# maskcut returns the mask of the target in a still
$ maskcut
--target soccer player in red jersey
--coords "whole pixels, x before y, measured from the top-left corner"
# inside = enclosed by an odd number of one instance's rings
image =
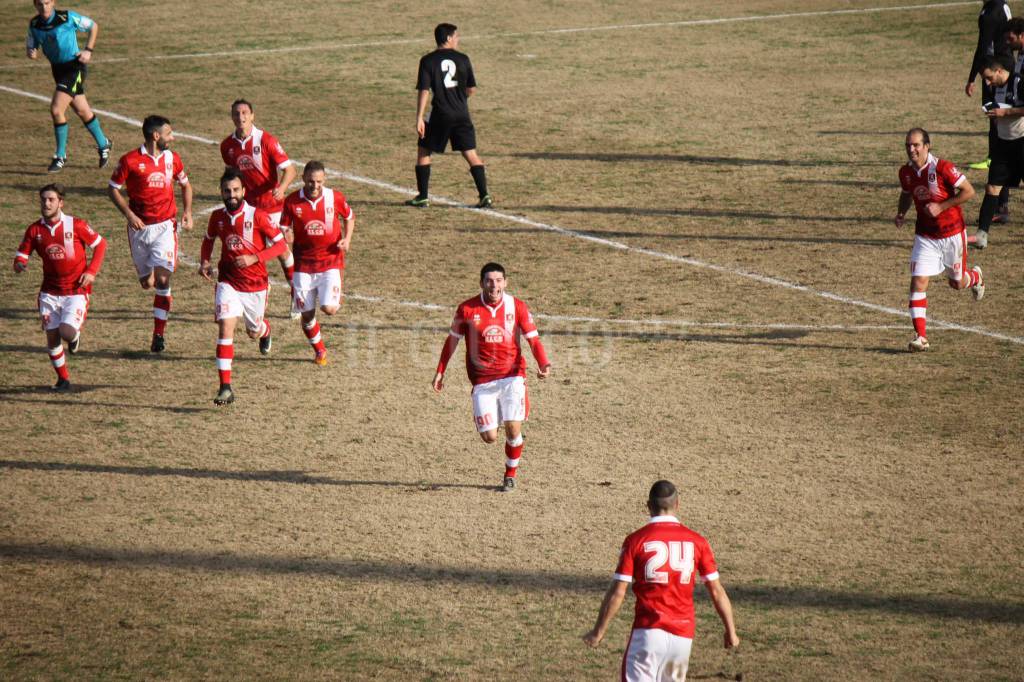
[[[316,306],[319,301],[321,311],[328,315],[334,315],[340,307],[346,254],[349,248],[355,224],[355,215],[342,193],[324,186],[326,174],[323,164],[318,161],[310,161],[305,166],[303,173],[303,188],[286,197],[281,219],[281,226],[293,232],[293,251],[296,265],[293,280],[294,305],[301,311],[301,322],[304,333],[315,351],[315,364],[322,366],[327,365],[327,353],[316,316]]]
[[[220,179],[220,191],[224,206],[211,214],[206,235],[202,243],[199,275],[212,282],[211,258],[216,238],[221,238],[221,248],[215,297],[215,316],[219,329],[216,356],[221,388],[213,402],[219,405],[232,403],[234,399],[231,383],[231,368],[234,355],[233,340],[237,319],[242,317],[249,338],[258,339],[261,354],[269,354],[272,345],[271,326],[264,316],[269,283],[265,262],[285,252],[285,242],[278,226],[274,225],[265,211],[247,204],[241,175],[236,169],[227,169]]]
[[[902,227],[912,202],[916,209],[915,238],[911,256],[910,313],[917,337],[908,344],[911,352],[925,351],[930,347],[926,334],[927,289],[930,277],[945,273],[950,287],[959,291],[970,287],[975,300],[980,300],[986,291],[982,271],[979,265],[967,270],[967,238],[960,205],[974,197],[975,191],[967,179],[951,162],[937,158],[930,153],[930,136],[923,128],[913,128],[906,134],[905,145],[908,162],[898,170],[901,189],[895,221],[896,227]]]
[[[632,584],[636,602],[633,626],[623,661],[621,679],[630,682],[685,681],[695,627],[693,591],[698,575],[708,591],[725,629],[724,644],[726,649],[737,647],[740,641],[735,628],[730,599],[720,581],[714,556],[707,540],[681,523],[678,518],[679,499],[676,487],[668,480],[659,480],[651,487],[647,503],[651,517],[649,523],[625,538],[612,582],[603,599],[596,624],[582,639],[590,646],[595,648],[604,637],[608,626],[622,605],[628,585]]]
[[[499,264],[491,262],[483,266],[480,277],[481,294],[462,302],[458,307],[448,336],[443,347],[432,385],[436,392],[441,392],[447,365],[462,338],[466,338],[466,368],[473,387],[472,393],[474,417],[478,431],[485,443],[497,442],[499,425],[504,424],[506,438],[505,449],[506,459],[502,490],[508,493],[516,488],[516,476],[523,447],[522,424],[529,416],[529,403],[525,381],[527,363],[520,346],[520,335],[526,338],[538,366],[537,377],[542,380],[550,375],[551,367],[529,309],[524,302],[506,293],[507,281],[504,268]]]
[[[231,104],[231,116],[236,130],[221,142],[220,151],[225,166],[240,171],[246,192],[246,201],[251,205],[266,212],[275,226],[279,226],[287,189],[297,176],[294,165],[275,136],[255,126],[253,105],[248,100],[240,99]],[[285,242],[285,250],[279,258],[283,272],[290,285],[294,272],[294,259]],[[293,308],[293,317],[298,318],[298,312]]]
[[[165,349],[165,331],[172,302],[171,277],[177,264],[178,238],[177,207],[174,195],[174,182],[180,184],[183,207],[181,227],[191,231],[193,224],[192,209],[193,191],[180,157],[169,148],[175,138],[169,120],[161,116],[151,114],[143,122],[144,145],[122,156],[109,182],[108,196],[126,219],[130,248],[140,284],[144,290],[154,288],[151,352],[158,353]],[[128,201],[121,193],[121,188],[127,189]]]
[[[81,329],[87,314],[92,285],[101,268],[106,248],[106,241],[90,227],[86,221],[63,213],[65,188],[58,184],[48,184],[39,190],[41,218],[26,229],[23,239],[17,250],[13,265],[15,273],[19,274],[27,270],[30,256],[33,250],[38,253],[43,263],[43,279],[38,298],[38,305],[51,362],[58,378],[53,390],[66,391],[71,387],[63,348],[62,339],[68,343],[68,352],[74,354],[79,349]],[[88,263],[84,252],[87,247],[93,250],[92,258]]]

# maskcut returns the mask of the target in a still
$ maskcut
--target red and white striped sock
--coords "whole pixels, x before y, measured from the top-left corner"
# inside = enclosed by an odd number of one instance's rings
[[[153,305],[154,328],[153,334],[162,336],[164,335],[168,317],[172,305],[171,288],[165,289],[155,289],[155,293]]]
[[[967,288],[975,286],[980,282],[980,276],[978,272],[972,269],[973,270],[969,270],[965,273],[968,277],[969,281]]]
[[[49,354],[51,362],[59,379],[64,380],[70,379],[66,363],[64,349],[62,343],[56,347],[49,348]]]
[[[268,320],[264,319],[262,322],[262,330],[259,335],[259,339],[268,338],[271,334],[271,326]]]
[[[520,434],[514,439],[507,439],[505,446],[506,461],[505,466],[505,477],[516,477],[524,442],[523,436]]]
[[[910,295],[909,307],[913,325],[918,336],[922,337],[926,337],[926,325],[927,303],[926,292],[912,292]]]
[[[217,367],[219,372],[220,381],[221,385],[227,385],[231,384],[232,363],[234,355],[233,339],[229,338],[225,339],[218,339],[216,350]]]
[[[303,324],[303,331],[310,343],[318,354],[326,351],[325,345],[322,339],[320,325],[315,317],[309,324]]]

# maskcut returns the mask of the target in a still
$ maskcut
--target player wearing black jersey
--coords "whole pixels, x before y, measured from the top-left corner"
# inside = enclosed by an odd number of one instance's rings
[[[429,206],[428,193],[432,152],[443,153],[449,142],[453,151],[459,151],[467,161],[479,195],[478,208],[491,207],[492,199],[487,190],[485,165],[476,152],[475,130],[468,109],[467,98],[475,92],[476,82],[469,56],[457,51],[459,35],[456,25],[442,22],[433,31],[437,49],[420,59],[417,83],[417,109],[416,128],[419,137],[416,170],[418,196],[406,202],[410,206],[425,207]],[[429,118],[424,117],[430,93],[434,94]]]

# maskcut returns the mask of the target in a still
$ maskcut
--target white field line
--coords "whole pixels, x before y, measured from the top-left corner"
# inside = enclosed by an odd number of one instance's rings
[[[612,248],[624,252],[637,254],[752,280],[763,284],[806,293],[828,300],[900,317],[908,317],[907,310],[877,304],[787,281],[779,278],[641,247],[634,247],[624,243],[596,236],[589,233],[570,229],[491,209],[478,209],[442,196],[429,195],[433,202],[476,212],[480,214]],[[1024,337],[1014,336],[980,327],[963,325],[934,318],[928,320],[932,327],[959,331],[1024,345]],[[417,194],[414,190],[388,182],[327,168],[327,175],[409,196]],[[49,97],[0,85],[0,91],[49,102]],[[95,108],[95,111],[117,120],[137,127],[141,127],[141,121]],[[217,142],[208,138],[176,132],[175,136],[214,146]]]
[[[863,8],[825,10],[703,19],[561,28],[461,36],[466,41],[580,33],[702,26],[828,16],[938,9],[978,4],[975,0],[950,2]],[[370,47],[377,47],[420,43],[427,44],[423,37],[413,38],[341,43],[322,43],[310,45],[297,45],[275,48],[251,49],[156,55],[141,57],[117,57],[92,60],[93,64],[120,63],[134,61],[201,59],[236,56],[325,51]],[[37,64],[31,63],[0,65],[0,70],[31,68]]]

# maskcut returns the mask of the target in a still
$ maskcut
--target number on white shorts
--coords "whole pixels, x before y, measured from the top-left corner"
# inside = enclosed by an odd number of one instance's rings
[[[652,583],[667,584],[669,580],[668,573],[662,570],[667,562],[672,570],[679,572],[681,584],[689,584],[694,568],[694,544],[690,542],[671,541],[667,543],[660,541],[644,542],[643,551],[655,553],[645,564],[645,580]]]

